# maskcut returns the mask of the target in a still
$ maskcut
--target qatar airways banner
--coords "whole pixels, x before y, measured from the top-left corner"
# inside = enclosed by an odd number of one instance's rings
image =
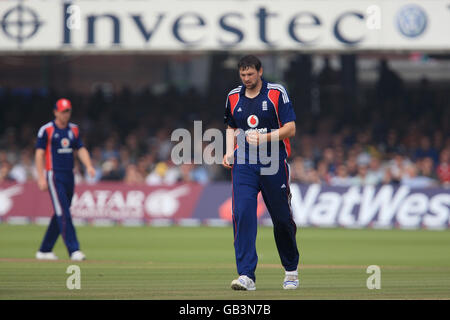
[[[70,210],[74,219],[90,221],[104,219],[113,221],[136,220],[147,221],[157,219],[170,219],[175,221],[181,219],[190,218],[194,209],[198,202],[203,187],[197,184],[183,184],[171,186],[152,187],[148,186],[130,186],[120,183],[102,183],[94,185],[77,185]],[[0,184],[0,218],[23,217],[28,217],[33,220],[44,217],[51,217],[54,212],[49,193],[40,191],[34,182],[24,184]]]
[[[314,0],[245,1],[233,0],[70,0],[1,0],[0,5],[0,52],[55,51],[71,52],[158,51],[250,50],[254,51],[277,50],[300,50],[304,51],[325,50],[341,51],[348,50],[450,50],[450,41],[448,34],[450,27],[450,0],[409,1],[405,0],[360,0],[356,1]]]
[[[361,228],[406,228],[448,229],[450,212],[450,190],[438,188],[432,189],[411,189],[405,186],[395,187],[390,185],[357,187],[335,187],[316,185],[305,185],[291,184],[292,200],[291,204],[294,220],[298,226]],[[231,184],[226,182],[203,185],[192,183],[169,186],[132,186],[120,183],[101,183],[94,185],[77,185],[71,208],[72,216],[76,219],[89,222],[101,219],[119,222],[134,220],[142,223],[167,220],[174,224],[185,220],[208,224],[212,221],[221,225],[231,224],[232,216]],[[54,213],[48,192],[40,192],[35,183],[17,184],[4,182],[0,187],[0,219],[7,222],[19,217],[34,221],[43,217],[49,217]],[[260,222],[268,222],[270,218],[261,195],[259,195],[257,214]]]

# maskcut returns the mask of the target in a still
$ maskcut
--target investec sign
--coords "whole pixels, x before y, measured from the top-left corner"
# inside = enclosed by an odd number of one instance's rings
[[[436,228],[445,229],[449,227],[450,204],[450,189],[426,189],[416,190],[403,186],[395,188],[389,184],[376,188],[372,186],[346,188],[342,187],[326,187],[318,185],[303,186],[299,185],[292,185],[292,206],[295,222],[302,226],[310,225],[321,226],[364,227],[370,226],[382,228],[398,227],[403,228]]]
[[[114,0],[78,0],[69,1],[47,0],[1,0],[0,5],[0,51],[45,50],[53,51],[140,50],[162,51],[191,50],[300,50],[341,50],[350,48],[358,50],[403,49],[450,49],[450,39],[447,32],[450,28],[449,0],[409,1],[362,0],[358,1],[299,1],[295,0],[261,1],[204,0],[200,1],[178,0]]]

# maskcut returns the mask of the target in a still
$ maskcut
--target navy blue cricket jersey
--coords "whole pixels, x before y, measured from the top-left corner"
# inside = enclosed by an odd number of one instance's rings
[[[296,116],[286,90],[281,84],[269,83],[263,80],[261,91],[255,98],[249,98],[245,96],[246,87],[242,85],[230,91],[227,97],[225,110],[224,123],[233,128],[242,129],[246,134],[251,130],[257,130],[261,133],[270,132],[280,128],[286,123],[296,120]],[[290,156],[291,151],[290,140],[287,138],[279,142],[279,160],[283,160]],[[245,162],[249,161],[250,145],[245,140]],[[270,158],[270,146],[265,151]],[[243,141],[238,138],[238,144],[237,148],[240,148],[239,141]],[[241,152],[237,152],[238,160]],[[260,148],[255,149],[259,152]],[[258,163],[260,158],[258,157]]]
[[[67,127],[63,129],[57,127],[53,120],[40,128],[37,137],[36,148],[40,148],[45,150],[45,169],[48,171],[52,170],[61,171],[72,171],[74,167],[74,162],[73,149],[78,149],[84,146],[79,135],[79,131],[78,126],[70,122]]]

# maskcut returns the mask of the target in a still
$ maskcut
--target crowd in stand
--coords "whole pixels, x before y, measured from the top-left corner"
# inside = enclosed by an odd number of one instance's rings
[[[297,134],[292,140],[292,155],[289,159],[292,182],[311,184],[318,183],[333,186],[354,186],[387,184],[406,185],[413,188],[450,187],[450,94],[448,89],[433,86],[425,79],[410,89],[390,70],[380,73],[380,78],[375,87],[356,87],[350,92],[341,84],[339,74],[324,69],[313,81],[318,94],[305,97],[286,76],[286,82],[297,116]],[[91,95],[19,89],[0,89],[0,181],[15,181],[21,183],[35,180],[34,146],[38,128],[52,119],[52,105],[61,95],[71,99],[73,107],[72,122],[79,124],[82,140],[90,152],[97,174],[94,179],[86,176],[80,162],[75,163],[76,182],[96,183],[100,181],[122,181],[128,184],[156,185],[192,181],[203,183],[230,179],[229,172],[220,165],[192,164],[175,165],[171,160],[171,152],[175,142],[171,142],[171,132],[177,128],[185,128],[193,132],[193,122],[201,119],[203,132],[209,128],[225,129],[222,121],[226,91],[234,87],[231,81],[229,86],[205,95],[192,90],[182,91],[169,87],[165,92],[156,94],[147,89],[133,92],[125,88],[119,94],[109,94],[99,90]]]

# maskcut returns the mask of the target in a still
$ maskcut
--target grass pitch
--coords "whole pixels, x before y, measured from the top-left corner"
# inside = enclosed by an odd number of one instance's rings
[[[230,290],[230,281],[236,277],[232,231],[231,227],[97,227],[89,226],[77,227],[77,234],[88,260],[81,262],[71,262],[60,238],[54,250],[60,261],[36,261],[34,257],[47,227],[34,225],[19,226],[0,224],[0,299],[128,299],[175,300],[194,299],[198,300],[319,299],[450,299],[450,231],[402,230],[363,230],[298,228],[297,239],[301,256],[300,269],[300,289],[291,291],[282,290],[283,272],[270,227],[259,227],[257,245],[259,260],[257,271],[256,291],[250,292]],[[70,275],[65,272],[69,265],[78,265],[81,270],[81,290],[68,290],[65,284]],[[365,284],[370,274],[365,273],[368,265],[378,265],[381,270],[381,289],[369,290]]]

